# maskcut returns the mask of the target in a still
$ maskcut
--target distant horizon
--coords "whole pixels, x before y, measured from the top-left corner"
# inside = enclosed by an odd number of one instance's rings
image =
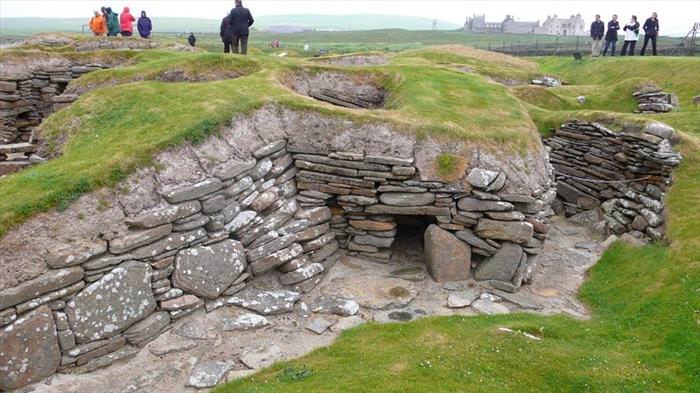
[[[613,14],[618,14],[622,23],[627,22],[631,14],[635,14],[642,23],[653,12],[657,12],[659,16],[661,35],[686,35],[695,23],[700,21],[700,0],[687,0],[651,1],[647,0],[627,1],[576,0],[572,1],[515,1],[511,0],[473,1],[442,0],[429,2],[409,0],[403,1],[393,0],[302,0],[298,1],[262,0],[244,0],[244,4],[250,8],[256,18],[302,15],[317,15],[346,17],[349,30],[354,30],[352,16],[367,15],[386,15],[392,17],[413,17],[438,20],[445,24],[462,26],[467,17],[484,14],[487,21],[500,22],[508,15],[512,15],[519,21],[542,21],[552,14],[563,18],[580,13],[588,26],[593,21],[595,14],[600,14],[605,22]],[[9,19],[27,17],[53,19],[90,17],[92,10],[114,2],[107,0],[1,0],[0,5],[0,19]],[[114,9],[120,10],[123,4],[138,12],[145,10],[153,17],[160,17],[217,20],[228,12],[233,5],[233,0],[199,0],[193,8],[192,2],[179,0],[121,0]],[[392,18],[386,18],[386,28],[392,28]]]

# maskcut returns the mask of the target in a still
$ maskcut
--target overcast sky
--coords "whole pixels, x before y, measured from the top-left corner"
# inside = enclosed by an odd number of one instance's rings
[[[587,22],[591,22],[596,13],[602,14],[604,20],[608,20],[611,14],[616,13],[626,22],[631,14],[636,14],[642,21],[654,11],[658,12],[662,34],[685,35],[691,28],[694,22],[700,22],[700,0],[666,0],[648,1],[640,0],[536,1],[456,1],[407,1],[403,0],[385,1],[337,0],[286,1],[272,0],[244,0],[245,5],[250,8],[254,15],[296,14],[395,14],[420,16],[439,19],[463,25],[466,15],[486,13],[487,21],[501,21],[506,14],[514,14],[517,20],[542,20],[553,13],[563,17],[580,12]],[[151,17],[165,16],[178,17],[221,18],[233,5],[233,1],[161,0],[84,0],[80,1],[52,0],[0,0],[0,17],[34,16],[39,17],[74,17],[89,16],[92,10],[108,5],[119,10],[126,5],[137,11],[146,9]]]

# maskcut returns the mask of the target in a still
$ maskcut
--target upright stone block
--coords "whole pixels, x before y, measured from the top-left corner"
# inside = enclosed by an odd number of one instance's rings
[[[426,262],[429,271],[434,280],[439,282],[446,281],[458,281],[468,279],[470,275],[471,251],[469,246],[465,243],[461,241],[449,232],[433,224],[429,226],[424,235]]]
[[[66,311],[71,327],[75,334],[77,343],[84,343],[114,336],[151,313],[157,307],[151,288],[151,267],[146,264],[134,261],[127,261],[117,267],[97,281],[89,285],[80,292],[67,304]]]
[[[50,308],[46,306],[42,306],[37,309],[26,314],[18,319],[13,323],[0,329],[0,390],[5,391],[19,388],[42,379],[54,373],[59,365],[61,356],[55,325]]]

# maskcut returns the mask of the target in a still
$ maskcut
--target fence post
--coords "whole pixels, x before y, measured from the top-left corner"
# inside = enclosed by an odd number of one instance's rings
[[[576,52],[579,52],[579,44],[580,38],[581,37],[577,36],[576,43]]]

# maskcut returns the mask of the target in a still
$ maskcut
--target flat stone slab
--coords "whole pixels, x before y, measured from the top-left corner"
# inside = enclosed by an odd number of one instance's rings
[[[230,361],[216,362],[197,362],[192,371],[188,379],[187,386],[198,388],[208,388],[217,385],[234,366],[234,362],[229,360]]]
[[[505,306],[501,304],[489,300],[483,299],[477,299],[471,304],[471,308],[480,313],[483,314],[489,315],[506,314],[510,313],[509,309]]]
[[[127,261],[118,266],[99,280],[86,287],[67,303],[66,313],[78,344],[114,336],[126,328],[150,314],[157,307],[151,288],[151,267],[144,263],[133,261]]]
[[[199,344],[192,340],[183,338],[173,334],[168,334],[160,337],[148,347],[152,355],[159,356],[164,356],[168,354],[187,351],[194,348]]]
[[[179,325],[173,329],[173,333],[184,338],[201,340],[210,339],[216,339],[219,335],[212,329],[198,321],[194,320],[190,320],[183,323]]]
[[[467,289],[462,291],[454,292],[449,293],[447,300],[447,306],[450,308],[462,308],[470,306],[479,296],[478,291]]]
[[[243,351],[241,355],[240,360],[244,365],[252,369],[258,369],[267,367],[282,359],[283,355],[281,349],[275,343],[256,348],[250,348]]]
[[[329,296],[322,296],[313,300],[309,306],[312,312],[319,313],[335,314],[341,316],[351,316],[356,314],[359,310],[359,304],[353,300]]]
[[[418,284],[409,281],[391,277],[384,277],[368,274],[361,274],[352,276],[342,277],[335,278],[321,288],[321,293],[327,296],[336,296],[342,298],[354,300],[362,306],[373,309],[384,309],[404,307],[410,303],[419,292],[420,288]]]
[[[212,245],[198,246],[183,250],[178,253],[175,262],[175,270],[173,274],[173,285],[190,293],[210,299],[214,299],[230,286],[233,282],[244,270],[246,266],[245,250],[241,244],[234,240],[226,240]]]
[[[306,327],[306,329],[311,331],[317,334],[321,334],[330,328],[333,324],[333,322],[327,320],[322,318],[314,318]]]
[[[257,329],[269,325],[270,323],[266,317],[256,314],[250,313],[246,313],[233,318],[223,318],[221,321],[221,328],[223,331],[242,330],[248,330]]]
[[[49,306],[43,306],[24,315],[11,324],[0,329],[0,390],[4,391],[22,387],[26,385],[40,380],[54,373],[59,365],[61,357],[54,321]]]
[[[40,276],[16,286],[0,291],[0,310],[19,304],[55,290],[66,287],[77,282],[83,278],[84,274],[82,267],[77,266],[63,269],[52,270]]]
[[[299,300],[300,294],[297,292],[286,290],[262,291],[250,288],[236,294],[227,300],[227,304],[237,305],[259,313],[265,315],[281,314],[292,311],[295,303]]]

